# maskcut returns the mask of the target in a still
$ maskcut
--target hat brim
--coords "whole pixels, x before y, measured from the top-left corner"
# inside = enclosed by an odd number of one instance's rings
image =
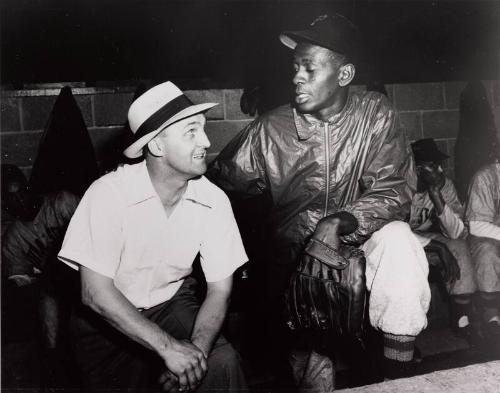
[[[321,41],[313,32],[305,30],[306,31],[286,31],[280,34],[279,38],[282,43],[290,49],[294,50],[299,42],[306,42],[333,50],[333,49],[326,47]]]
[[[174,123],[197,114],[204,112],[219,104],[217,103],[205,103],[201,104],[193,105],[189,107],[184,109],[173,116],[155,130],[143,136],[137,140],[124,150],[123,154],[127,157],[132,159],[142,156],[142,151],[145,145],[164,129]]]

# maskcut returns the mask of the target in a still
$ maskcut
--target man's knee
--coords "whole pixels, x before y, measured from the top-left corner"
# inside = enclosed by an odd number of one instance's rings
[[[461,269],[471,269],[472,263],[472,259],[468,243],[466,239],[447,239],[445,243],[450,251],[456,259]]]
[[[475,237],[471,241],[472,246],[471,249],[473,254],[474,262],[479,269],[482,266],[500,265],[500,241],[494,239],[482,237],[481,238]]]
[[[449,249],[451,252],[455,252],[458,254],[467,254],[469,253],[469,249],[467,241],[464,239],[447,239],[446,244]]]
[[[401,221],[392,221],[376,232],[364,249],[367,260],[367,282],[371,288],[373,296],[381,299],[381,303],[398,301],[419,304],[422,298],[426,299],[429,291],[427,278],[428,270],[428,264],[422,247],[419,241],[412,232],[408,224]]]
[[[391,240],[389,241],[394,242],[400,239],[405,239],[411,236],[414,236],[409,226],[406,222],[400,221],[392,221],[384,226],[376,232],[378,239],[387,240]]]
[[[473,241],[474,243],[474,247],[478,252],[487,254],[492,255],[500,256],[500,241],[491,238],[483,237],[475,237]]]
[[[411,259],[422,250],[420,243],[411,230],[407,223],[400,221],[394,221],[387,224],[373,234],[371,238],[367,242],[363,248],[366,254],[370,254],[373,249],[379,248],[385,250],[384,254],[390,254],[392,259]]]
[[[202,385],[198,388],[197,392],[212,392],[216,390],[233,391],[240,391],[247,390],[247,387],[244,375],[240,365],[240,359],[239,355],[229,343],[226,342],[222,343],[218,343],[211,352],[208,358],[208,371],[203,381]]]

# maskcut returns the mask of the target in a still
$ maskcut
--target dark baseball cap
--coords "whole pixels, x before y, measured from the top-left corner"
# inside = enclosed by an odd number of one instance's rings
[[[426,139],[421,139],[411,144],[414,156],[416,162],[426,161],[427,162],[440,162],[450,157],[445,153],[439,150],[436,143],[433,138],[424,138]]]
[[[360,42],[360,34],[358,28],[348,19],[342,15],[337,14],[331,15],[322,15],[317,17],[310,25],[307,29],[298,31],[285,31],[281,33],[279,38],[284,45],[294,50],[296,45],[301,42],[306,42],[326,48],[343,55],[354,57],[358,54]]]

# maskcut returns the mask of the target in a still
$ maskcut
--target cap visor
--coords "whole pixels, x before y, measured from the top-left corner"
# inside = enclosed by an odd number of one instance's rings
[[[320,39],[314,35],[314,33],[310,31],[286,31],[281,33],[279,38],[282,43],[286,46],[294,50],[296,46],[299,42],[306,42],[323,47],[326,47],[322,44]]]

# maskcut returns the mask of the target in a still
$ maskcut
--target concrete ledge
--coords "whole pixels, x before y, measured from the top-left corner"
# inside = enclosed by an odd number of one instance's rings
[[[500,361],[494,361],[490,362],[477,364],[465,367],[440,371],[405,379],[396,380],[350,389],[345,389],[339,390],[336,392],[353,393],[398,393],[402,392],[435,393],[468,393],[472,392],[491,393],[497,393],[500,388]]]

